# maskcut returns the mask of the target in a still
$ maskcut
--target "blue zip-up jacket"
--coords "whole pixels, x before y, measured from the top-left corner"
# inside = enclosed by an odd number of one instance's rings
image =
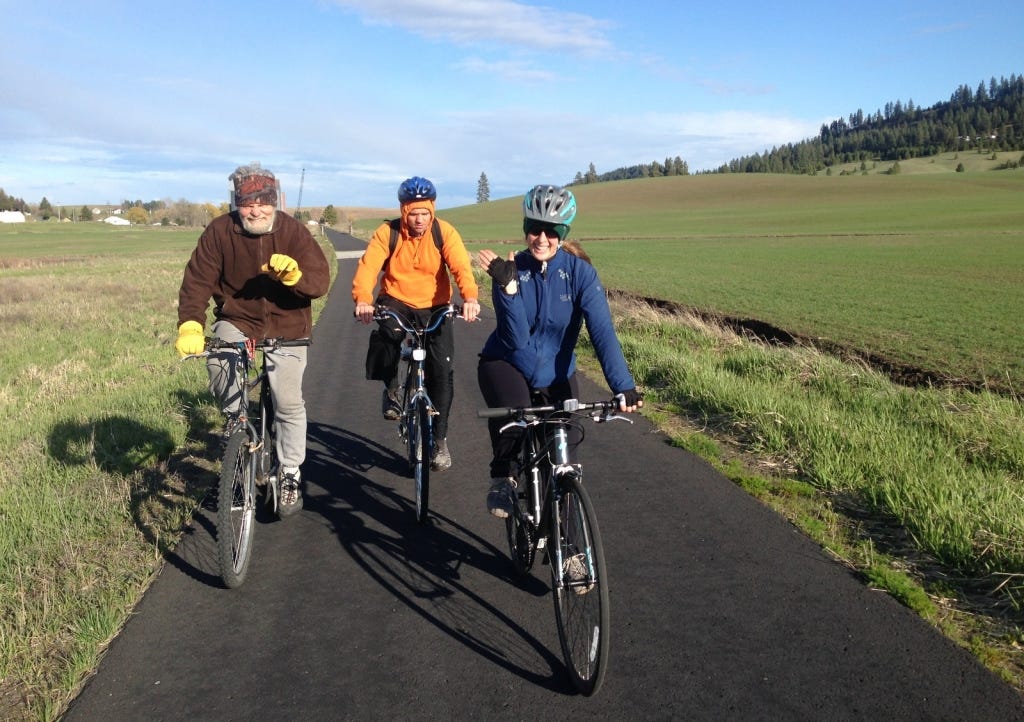
[[[542,265],[526,250],[515,255],[519,287],[515,294],[508,294],[492,282],[492,295],[498,325],[485,344],[480,356],[507,360],[523,374],[531,388],[544,388],[566,380],[576,371],[575,347],[584,320],[607,382],[613,394],[635,388],[614,329],[605,291],[593,265],[559,248],[542,273]]]

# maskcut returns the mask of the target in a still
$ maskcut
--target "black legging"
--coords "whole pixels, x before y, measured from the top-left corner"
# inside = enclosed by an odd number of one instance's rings
[[[426,337],[425,384],[427,391],[438,413],[434,428],[435,438],[446,439],[449,416],[453,400],[454,333],[452,316],[445,318],[439,327]],[[414,309],[391,297],[381,295],[377,303],[392,309],[424,326],[428,323],[433,312],[446,305],[423,309]],[[392,318],[378,322],[381,338],[395,345],[396,352],[393,358],[397,358],[405,335]],[[388,383],[390,389],[401,383],[405,380],[396,378]]]
[[[481,357],[478,364],[478,383],[487,407],[521,407],[558,403],[566,399],[578,398],[578,383],[574,375],[563,382],[541,389],[531,389],[522,373],[511,364],[504,360]],[[490,468],[491,478],[502,478],[510,475],[512,461],[516,456],[522,433],[521,427],[512,427],[500,434],[501,427],[509,423],[507,419],[488,419],[488,426],[493,454]],[[580,440],[579,431],[570,428],[569,435],[570,459],[575,456],[574,452]]]

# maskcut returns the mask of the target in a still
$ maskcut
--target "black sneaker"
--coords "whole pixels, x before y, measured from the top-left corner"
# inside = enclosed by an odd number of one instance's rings
[[[437,471],[441,471],[449,469],[452,464],[452,460],[451,455],[447,446],[446,439],[441,439],[436,442],[431,461],[431,469]]]
[[[382,395],[382,414],[385,419],[394,421],[400,418],[402,409],[401,404],[401,388],[391,389],[385,388]]]
[[[492,478],[487,498],[487,508],[491,514],[499,518],[506,518],[512,513],[516,500],[516,480],[510,478]]]

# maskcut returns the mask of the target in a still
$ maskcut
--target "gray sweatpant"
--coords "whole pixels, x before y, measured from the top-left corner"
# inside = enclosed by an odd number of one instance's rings
[[[274,406],[276,427],[276,450],[281,467],[299,467],[305,459],[307,426],[307,418],[302,389],[303,376],[307,363],[308,347],[294,346],[267,353],[266,364]],[[210,382],[209,388],[225,414],[236,414],[242,409],[242,380],[237,372],[236,361],[237,353],[227,349],[217,349],[207,357],[207,366]],[[229,321],[219,320],[212,325],[212,333],[217,338],[228,342],[244,341],[247,337]]]

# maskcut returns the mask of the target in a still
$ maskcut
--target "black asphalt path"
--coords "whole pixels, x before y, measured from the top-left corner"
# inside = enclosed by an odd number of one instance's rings
[[[475,375],[475,354],[494,322],[487,308],[482,323],[457,325],[456,393],[449,438],[455,466],[433,477],[434,524],[420,528],[413,519],[412,493],[394,423],[380,418],[380,384],[363,380],[368,327],[353,322],[349,289],[361,242],[345,234],[333,234],[339,254],[339,277],[316,329],[306,380],[309,427],[305,509],[289,520],[258,525],[250,577],[240,589],[224,590],[217,581],[210,512],[202,510],[65,718],[72,721],[189,720],[609,719],[614,720],[1024,720],[1023,698],[885,593],[871,590],[782,519],[693,456],[672,446],[646,421],[589,428],[581,456],[603,533],[611,583],[611,662],[603,689],[592,699],[575,695],[564,674],[544,567],[523,581],[512,578],[506,554],[503,524],[485,513],[488,447]],[[588,381],[583,396],[603,399],[608,390]]]

